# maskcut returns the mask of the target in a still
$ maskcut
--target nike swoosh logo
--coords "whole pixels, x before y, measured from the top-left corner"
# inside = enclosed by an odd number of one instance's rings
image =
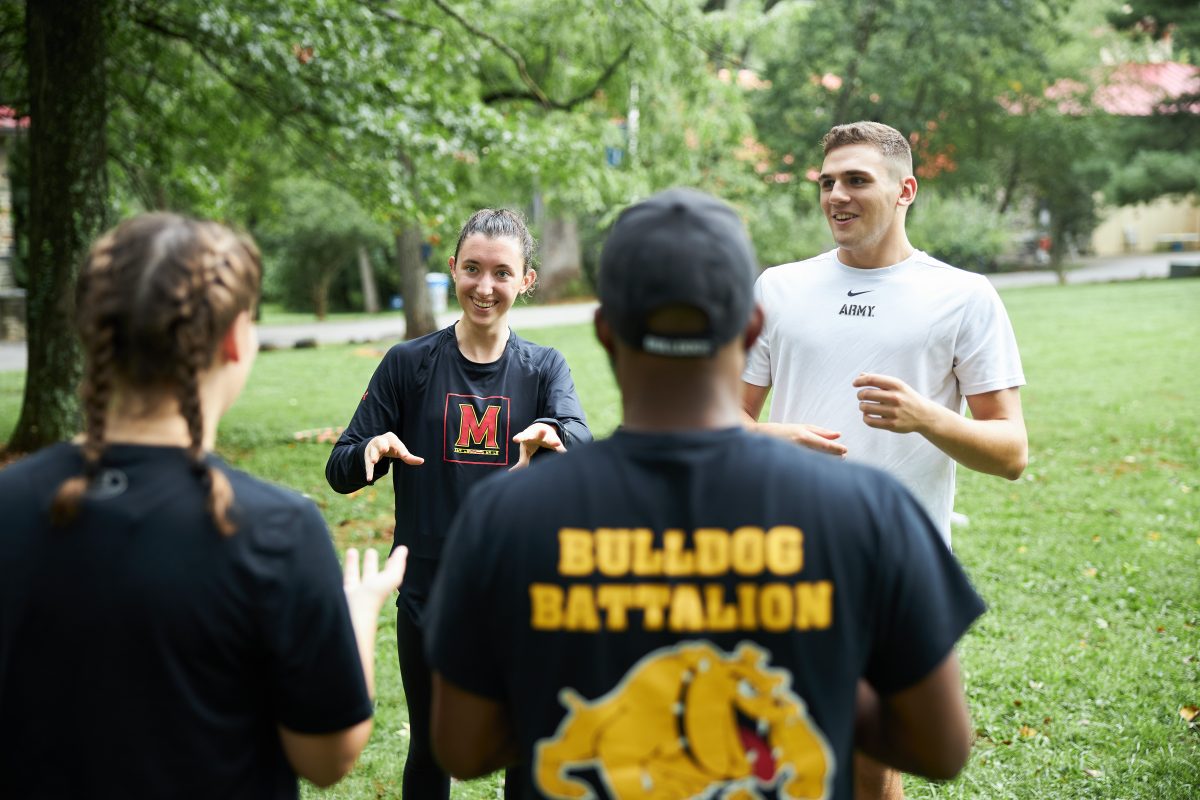
[[[847,294],[848,297],[854,297],[871,292],[872,290],[865,290],[857,292],[852,291],[848,291]]]

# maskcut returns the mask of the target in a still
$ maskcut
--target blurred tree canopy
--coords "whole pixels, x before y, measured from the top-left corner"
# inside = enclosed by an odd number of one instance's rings
[[[1009,227],[1033,227],[1039,211],[1049,211],[1056,246],[1084,237],[1095,222],[1098,191],[1122,200],[1195,190],[1195,137],[1196,113],[1166,113],[1119,124],[1088,107],[1068,108],[1048,97],[1063,79],[1094,87],[1106,52],[1138,53],[1139,39],[1161,47],[1168,36],[1177,59],[1196,53],[1198,10],[1179,0],[1022,0],[951,4],[920,0],[275,0],[31,0],[0,4],[0,104],[32,118],[25,165],[18,165],[22,249],[28,256],[30,364],[25,406],[43,415],[21,421],[12,443],[27,450],[73,431],[72,393],[78,370],[68,290],[88,242],[115,219],[145,209],[163,208],[223,220],[260,236],[269,261],[268,290],[294,305],[317,308],[354,294],[328,290],[346,280],[361,245],[404,297],[409,335],[425,333],[435,325],[424,287],[427,263],[443,264],[462,220],[476,207],[506,205],[527,209],[535,229],[553,216],[580,219],[586,265],[618,210],[632,200],[668,185],[697,185],[729,199],[746,218],[765,264],[793,260],[831,246],[809,173],[822,162],[817,142],[830,125],[864,118],[885,121],[910,136],[922,189],[913,218],[919,246],[973,268],[992,264],[1011,239]]]

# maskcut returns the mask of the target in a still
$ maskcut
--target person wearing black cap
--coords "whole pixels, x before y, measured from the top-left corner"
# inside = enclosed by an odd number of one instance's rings
[[[435,754],[449,773],[466,779],[504,767],[519,769],[526,797],[852,797],[850,757],[855,744],[889,763],[935,778],[953,777],[969,753],[971,728],[952,647],[984,607],[917,502],[895,480],[871,468],[828,460],[779,440],[748,432],[741,426],[740,377],[746,354],[763,325],[753,294],[757,259],[739,218],[727,204],[695,190],[672,188],[623,211],[602,251],[595,333],[609,355],[622,394],[623,424],[612,436],[500,481],[483,481],[471,491],[450,528],[445,558],[457,567],[439,574],[428,608],[427,647],[434,673],[433,738]]]

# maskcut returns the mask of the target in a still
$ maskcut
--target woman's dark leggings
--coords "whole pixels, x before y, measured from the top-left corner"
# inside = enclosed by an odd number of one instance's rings
[[[406,800],[449,800],[449,777],[438,765],[433,756],[431,740],[431,714],[432,692],[431,670],[426,659],[422,628],[413,620],[409,612],[401,607],[397,609],[397,638],[399,659],[410,724],[409,748],[402,781],[402,797]],[[521,796],[519,773],[516,769],[505,772],[505,799],[512,800]]]
[[[397,612],[397,638],[399,659],[410,724],[409,749],[403,774],[402,797],[406,800],[449,800],[449,777],[437,764],[433,755],[431,741],[431,671],[426,659],[422,630],[404,607],[398,607]]]

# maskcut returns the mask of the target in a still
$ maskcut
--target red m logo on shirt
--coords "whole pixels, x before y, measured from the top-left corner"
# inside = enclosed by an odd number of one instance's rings
[[[501,405],[490,405],[486,407],[482,420],[477,417],[474,407],[469,404],[459,404],[461,415],[460,430],[454,447],[478,446],[482,443],[488,449],[498,449],[498,428]]]

